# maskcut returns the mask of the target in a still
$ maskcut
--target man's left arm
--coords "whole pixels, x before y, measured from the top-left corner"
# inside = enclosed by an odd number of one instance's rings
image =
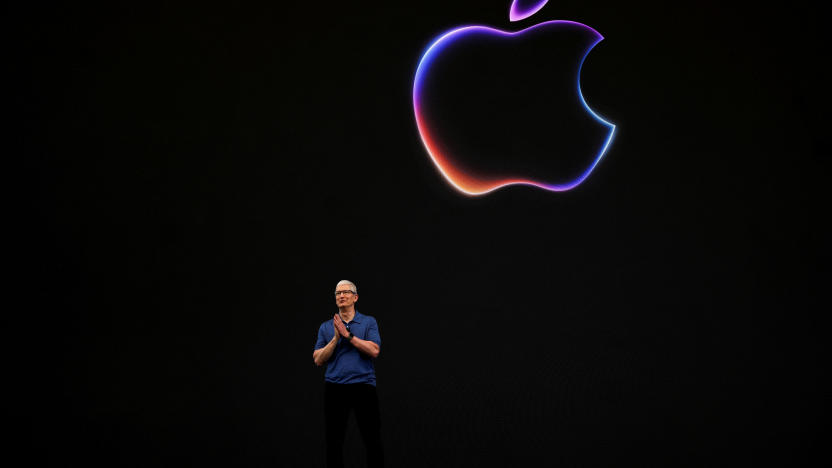
[[[375,342],[370,340],[375,339],[380,342],[377,325],[374,321],[368,329],[367,337],[370,339],[364,340],[354,336],[347,341],[364,354],[372,358],[377,358],[380,352],[380,346]],[[338,333],[344,338],[349,338],[349,332],[340,320],[336,321]]]

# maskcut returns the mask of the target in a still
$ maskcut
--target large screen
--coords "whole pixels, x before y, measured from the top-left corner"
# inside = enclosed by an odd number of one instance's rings
[[[171,2],[10,6],[10,95],[14,124],[6,159],[24,162],[24,189],[10,200],[23,217],[9,226],[22,261],[13,265],[13,298],[5,313],[11,332],[9,386],[20,391],[21,445],[37,466],[324,466],[324,370],[311,359],[320,326],[339,311],[332,292],[343,278],[357,284],[359,312],[376,318],[381,344],[375,367],[386,466],[399,467],[574,466],[799,466],[820,455],[827,326],[824,287],[828,281],[828,55],[822,14],[797,4],[775,8],[756,3],[632,3],[605,1],[426,0],[417,2]],[[349,422],[344,451],[345,466],[364,466],[360,431]]]

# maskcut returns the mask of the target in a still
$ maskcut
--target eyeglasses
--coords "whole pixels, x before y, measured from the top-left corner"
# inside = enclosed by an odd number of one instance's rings
[[[341,295],[350,294],[348,295],[354,294],[354,292],[350,290],[345,290],[343,291],[335,291],[335,293],[334,293],[336,297]]]

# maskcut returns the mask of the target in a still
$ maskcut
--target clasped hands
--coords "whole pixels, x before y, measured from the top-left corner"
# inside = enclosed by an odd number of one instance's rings
[[[336,313],[333,318],[333,325],[335,332],[333,339],[337,341],[342,337],[347,338],[350,333],[346,328],[343,322],[340,317],[340,315]]]

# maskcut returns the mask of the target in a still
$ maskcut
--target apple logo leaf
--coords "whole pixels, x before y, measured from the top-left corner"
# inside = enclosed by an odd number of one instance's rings
[[[531,16],[540,10],[549,0],[513,0],[509,13],[509,18],[511,22],[519,21]]]

